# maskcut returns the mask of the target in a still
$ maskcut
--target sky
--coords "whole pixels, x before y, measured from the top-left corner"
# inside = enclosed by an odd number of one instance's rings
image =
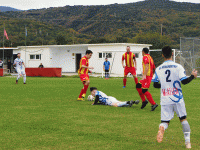
[[[105,5],[117,3],[119,4],[130,3],[141,1],[144,1],[142,0],[91,0],[93,1],[89,0],[1,0],[0,5],[1,6],[7,6],[22,10],[35,9],[47,8],[52,7],[62,7],[68,5],[72,6],[77,5]],[[187,2],[196,3],[200,3],[200,0],[175,0],[173,1],[182,2]]]

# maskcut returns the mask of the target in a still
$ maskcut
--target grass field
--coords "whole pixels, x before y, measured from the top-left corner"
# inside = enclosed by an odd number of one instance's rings
[[[74,149],[99,149],[124,150],[128,149],[141,150],[153,150],[157,149],[170,150],[176,150],[185,149],[182,127],[177,116],[172,120],[169,127],[165,133],[164,139],[162,143],[156,143],[156,137],[160,121],[160,106],[153,112],[150,111],[150,103],[142,110],[140,109],[141,103],[130,108],[127,107],[119,108],[107,106],[91,106],[92,102],[88,101],[80,102],[76,100],[80,92],[82,85],[79,78],[68,77],[58,78],[50,78],[28,77],[26,85],[22,84],[22,79],[20,79],[18,85],[15,84],[15,78],[5,77],[0,78],[1,88],[0,93],[1,97],[0,110],[1,115],[0,128],[0,149],[11,150],[34,150],[39,149],[48,150],[53,149],[57,150]],[[188,85],[182,86],[188,117],[188,121],[191,128],[191,140],[193,149],[200,149],[200,119],[200,101],[200,79],[195,79]],[[114,78],[107,80],[99,78],[91,78],[91,82],[90,86],[95,86],[109,96],[113,96],[122,101],[140,99],[135,87],[134,80],[128,77],[127,88],[122,89],[122,78]],[[155,89],[151,86],[150,91],[155,101],[159,104],[160,94],[160,89]],[[90,94],[88,89],[87,95]]]

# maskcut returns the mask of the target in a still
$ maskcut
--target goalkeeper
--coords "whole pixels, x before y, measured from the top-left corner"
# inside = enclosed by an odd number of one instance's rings
[[[110,63],[107,58],[105,58],[105,62],[104,63],[103,68],[105,72],[105,79],[108,79],[109,77]]]
[[[134,104],[138,104],[139,102],[139,100],[133,101],[134,100],[129,101],[121,102],[123,101],[118,101],[115,97],[109,96],[108,96],[104,93],[100,91],[99,90],[98,92],[96,87],[91,87],[90,89],[91,95],[95,97],[95,103],[94,101],[93,105],[107,105],[117,107],[129,107],[127,106],[131,107]]]

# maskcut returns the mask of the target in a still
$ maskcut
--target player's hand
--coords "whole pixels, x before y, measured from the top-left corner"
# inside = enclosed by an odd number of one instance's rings
[[[137,67],[135,67],[135,72],[137,69]]]
[[[146,75],[143,75],[142,78],[142,80],[146,79]]]
[[[93,73],[91,72],[93,71],[89,70],[90,73]]]
[[[123,68],[125,68],[125,65],[123,65]]]
[[[89,67],[89,69],[94,69],[94,67]]]
[[[197,77],[197,73],[198,71],[194,69],[191,74],[194,75],[195,79]]]

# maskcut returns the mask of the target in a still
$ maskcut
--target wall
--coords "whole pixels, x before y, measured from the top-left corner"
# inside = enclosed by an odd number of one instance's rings
[[[50,66],[53,67],[60,67],[62,68],[62,72],[76,72],[76,53],[81,53],[83,57],[85,54],[86,49],[87,51],[87,46],[69,46],[71,45],[65,46],[61,46],[57,45],[59,46],[51,46],[49,47],[50,53]],[[74,56],[72,55],[74,52]]]
[[[45,67],[50,67],[49,55],[49,51],[48,47],[44,46],[28,46],[25,48],[26,47],[19,47],[19,49],[15,51],[13,51],[13,54],[17,54],[19,51],[21,54],[21,58],[24,60],[26,67],[38,67],[40,64],[41,62],[44,66]],[[37,55],[35,54],[40,55],[41,53],[41,60],[35,59],[30,59],[30,55]],[[26,52],[25,50],[26,49]]]

